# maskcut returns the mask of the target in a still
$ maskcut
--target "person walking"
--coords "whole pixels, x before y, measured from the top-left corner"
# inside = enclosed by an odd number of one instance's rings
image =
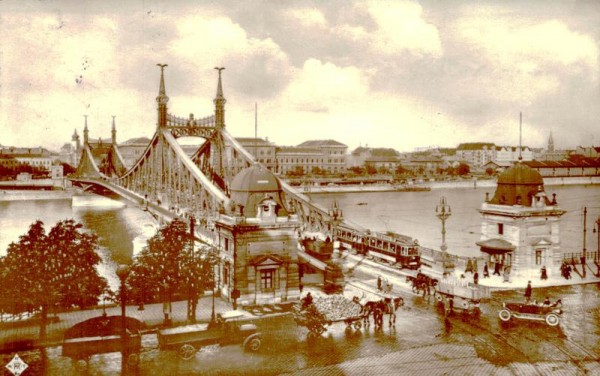
[[[505,267],[503,273],[503,283],[511,282],[510,281],[510,271],[509,267]]]
[[[531,281],[528,281],[527,287],[526,287],[524,295],[527,302],[529,302],[531,298],[532,292],[532,290]]]
[[[483,272],[483,278],[489,278],[489,271],[487,263],[484,265]]]
[[[548,278],[547,274],[547,270],[546,270],[545,266],[542,266],[541,271],[541,280],[547,280]]]
[[[474,283],[474,284],[478,284],[479,276],[478,272],[476,270],[473,277]]]

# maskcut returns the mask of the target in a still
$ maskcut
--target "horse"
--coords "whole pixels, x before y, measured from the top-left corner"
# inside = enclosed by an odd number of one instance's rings
[[[393,298],[386,297],[385,299],[384,297],[384,302],[385,306],[383,312],[385,314],[389,314],[389,325],[391,326],[396,323],[396,311],[397,311],[399,307],[404,305],[404,301],[403,298],[399,297]]]

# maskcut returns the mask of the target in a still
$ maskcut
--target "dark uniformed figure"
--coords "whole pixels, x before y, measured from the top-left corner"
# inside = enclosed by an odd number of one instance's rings
[[[546,270],[545,266],[542,266],[541,271],[541,280],[547,280],[548,278],[547,274],[547,270]]]
[[[531,281],[528,281],[527,287],[526,287],[524,295],[526,300],[526,301],[530,301],[532,293],[532,290]]]

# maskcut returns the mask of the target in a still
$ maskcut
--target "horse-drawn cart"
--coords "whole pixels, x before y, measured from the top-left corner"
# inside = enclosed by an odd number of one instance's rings
[[[339,322],[344,322],[348,330],[354,329],[359,330],[362,326],[362,321],[364,318],[362,306],[357,302],[352,301],[341,295],[336,294],[317,298],[313,301],[307,303],[306,300],[294,307],[293,314],[297,325],[306,327],[309,331],[307,337],[312,338],[319,336],[328,329],[327,327]]]
[[[457,309],[465,313],[474,313],[476,314],[480,312],[480,304],[481,300],[490,297],[490,293],[489,289],[483,286],[464,281],[463,279],[449,278],[444,278],[435,287],[435,295],[438,302],[450,311]]]

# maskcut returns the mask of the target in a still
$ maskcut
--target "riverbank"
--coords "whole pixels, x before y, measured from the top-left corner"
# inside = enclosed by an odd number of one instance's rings
[[[466,180],[427,181],[410,185],[406,185],[400,186],[391,184],[345,185],[309,186],[294,187],[303,193],[356,193],[381,192],[425,192],[434,189],[475,188],[495,188],[497,184],[496,179],[474,180],[468,179]],[[600,185],[600,176],[592,177],[562,177],[544,178],[544,186],[550,186],[589,185]]]
[[[61,200],[72,199],[73,195],[73,191],[65,190],[0,190],[0,202],[7,201],[21,201],[44,200]]]

